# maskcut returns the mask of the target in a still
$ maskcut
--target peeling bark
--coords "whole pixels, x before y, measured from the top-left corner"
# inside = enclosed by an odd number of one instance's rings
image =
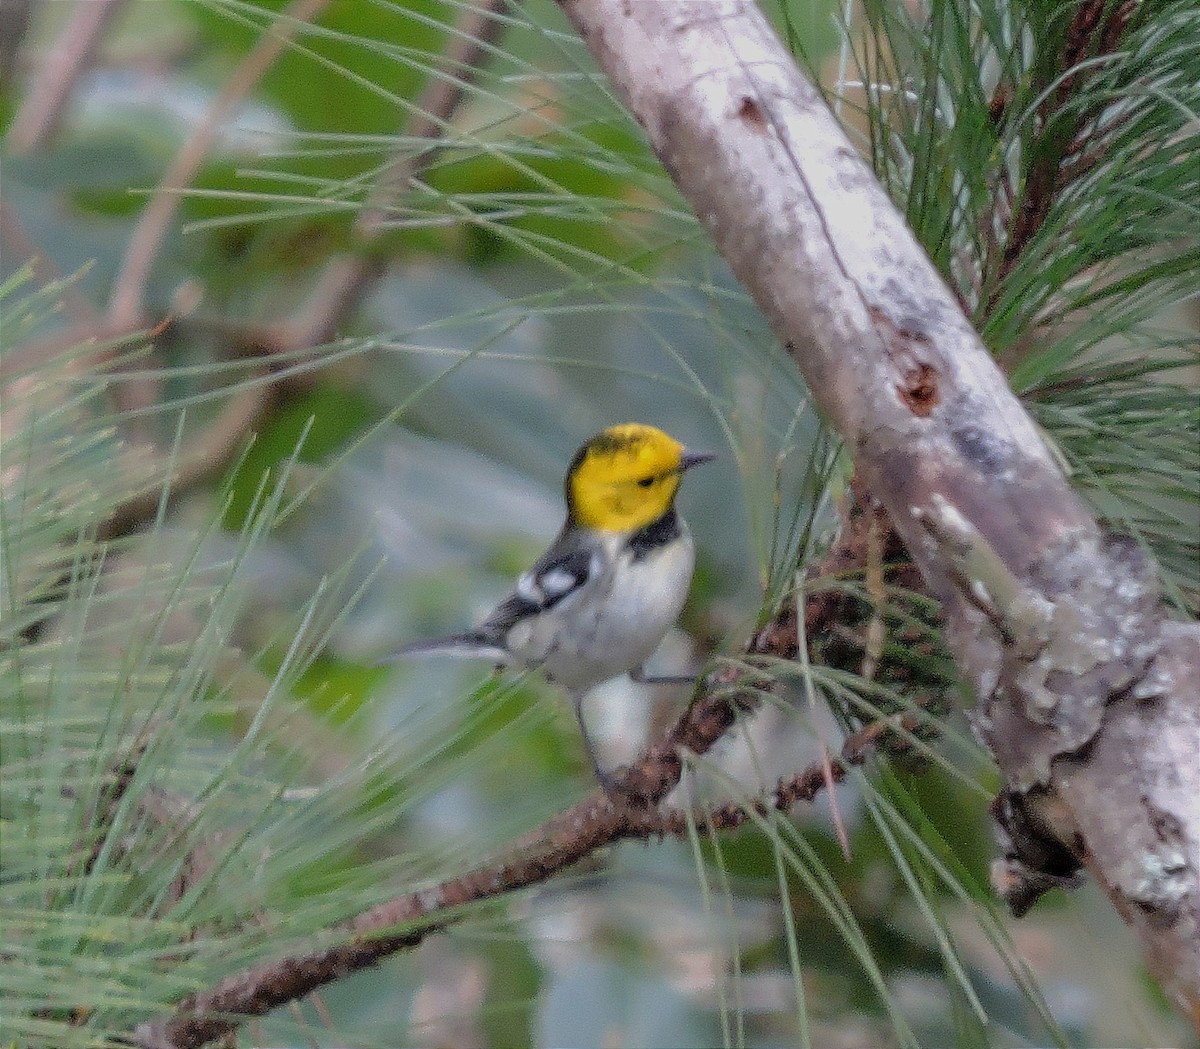
[[[1158,599],[1153,572],[1130,542],[1102,535],[942,280],[812,85],[804,79],[756,6],[745,0],[559,0],[691,206],[800,368],[825,416],[838,428],[948,614],[948,635],[964,677],[980,696],[975,725],[1005,773],[1018,842],[1035,840],[1089,868],[1139,937],[1148,963],[1194,1023],[1200,1014],[1200,627],[1167,621]],[[1038,850],[1010,857],[1018,871]]]

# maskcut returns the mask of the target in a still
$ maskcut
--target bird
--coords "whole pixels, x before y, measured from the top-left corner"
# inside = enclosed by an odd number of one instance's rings
[[[714,453],[691,450],[662,430],[640,422],[611,426],[584,442],[571,459],[564,481],[566,516],[557,537],[476,629],[404,645],[381,662],[391,663],[412,656],[441,654],[491,659],[497,666],[539,671],[570,696],[590,766],[606,794],[613,796],[621,790],[617,778],[602,767],[583,712],[583,700],[595,686],[623,674],[642,684],[691,684],[693,677],[648,675],[644,665],[677,620],[689,592],[695,561],[693,538],[674,504],[684,473],[717,457]]]

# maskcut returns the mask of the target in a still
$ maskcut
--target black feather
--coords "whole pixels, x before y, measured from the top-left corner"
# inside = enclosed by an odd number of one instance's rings
[[[527,617],[548,610],[577,591],[587,583],[598,566],[598,560],[594,551],[573,544],[561,534],[543,557],[522,576],[515,591],[503,600],[488,617],[481,629],[485,632],[503,637],[514,624]]]
[[[629,544],[635,561],[642,560],[650,553],[678,538],[681,534],[681,523],[678,515],[673,507],[660,518],[636,532],[630,537]]]

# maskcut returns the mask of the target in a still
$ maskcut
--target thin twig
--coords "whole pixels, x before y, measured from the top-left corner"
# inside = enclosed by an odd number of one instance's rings
[[[476,7],[464,8],[452,32],[454,42],[415,105],[404,138],[429,138],[428,148],[396,157],[386,167],[368,205],[355,223],[361,251],[332,259],[297,318],[283,324],[230,333],[227,342],[253,346],[254,355],[265,358],[326,343],[383,269],[383,261],[368,249],[378,236],[392,198],[431,163],[437,154],[436,140],[445,133],[483,59],[491,52],[494,39],[506,23],[499,16],[509,0],[482,0]],[[220,121],[254,87],[287,39],[280,31],[264,39],[243,64],[191,140],[180,151],[134,231],[110,306],[109,321],[140,324],[145,280],[178,204],[178,190],[188,183],[205,154]],[[274,400],[277,388],[262,384],[235,399],[198,439],[190,442],[191,451],[170,483],[175,496],[216,472],[242,447],[243,439]],[[103,532],[109,538],[131,531],[158,508],[159,489],[140,493],[113,513]],[[314,19],[328,0],[299,0],[282,16],[294,24]]]
[[[82,828],[83,836],[72,852],[78,857],[68,862],[67,878],[91,872],[108,844],[120,804],[132,786],[157,725],[150,721],[131,743],[127,751],[107,772],[106,779]],[[165,835],[154,844],[159,852],[180,844],[188,827],[195,822],[199,809],[196,803],[155,785],[144,791],[136,802],[136,808],[149,827],[165,831]],[[199,881],[212,866],[220,841],[206,837],[190,845],[178,868],[169,896],[172,902],[178,901],[190,885]],[[86,853],[82,853],[83,845],[90,840],[91,844]],[[125,850],[126,845],[118,843],[115,851]],[[74,793],[74,788],[69,788],[63,793]]]
[[[396,157],[383,169],[372,190],[365,209],[357,216],[355,230],[366,236],[373,236],[386,221],[388,209],[398,195],[408,190],[411,181],[426,171],[437,157],[451,120],[464,101],[467,88],[472,85],[506,23],[501,16],[511,0],[477,0],[476,6],[462,9],[459,20],[451,31],[453,39],[438,69],[432,73],[413,109],[404,137],[410,141],[423,139],[431,144],[422,151],[408,151]]]
[[[75,87],[91,66],[94,55],[103,34],[124,3],[124,0],[77,0],[73,13],[47,54],[43,64],[27,91],[6,137],[8,149],[12,154],[25,154],[44,147],[55,135]]]
[[[279,327],[271,343],[279,349],[293,349],[322,344],[332,339],[347,316],[357,307],[368,287],[383,274],[384,261],[372,248],[386,228],[387,215],[396,198],[433,163],[440,151],[440,143],[505,24],[501,15],[511,0],[479,0],[476,6],[463,8],[452,31],[452,41],[437,70],[431,73],[420,97],[414,103],[404,135],[406,143],[424,139],[429,143],[424,149],[408,148],[391,159],[382,170],[353,226],[358,251],[332,259],[308,296],[302,313]]]
[[[618,805],[600,791],[552,819],[527,839],[533,846],[518,850],[511,859],[489,864],[426,889],[406,894],[363,913],[342,927],[349,940],[329,948],[258,965],[226,979],[210,990],[186,999],[168,1019],[142,1024],[134,1034],[135,1043],[147,1049],[194,1049],[236,1028],[239,1019],[262,1014],[351,973],[377,964],[388,955],[417,946],[425,937],[458,920],[464,907],[543,882],[605,848],[622,841],[685,835],[691,822],[710,825],[715,829],[736,829],[755,816],[788,811],[800,802],[811,802],[822,790],[843,779],[873,752],[906,753],[922,723],[914,713],[880,719],[847,738],[837,759],[817,761],[792,776],[781,778],[774,790],[749,807],[732,801],[705,812]],[[652,751],[644,755],[642,764],[651,765],[657,760]],[[689,727],[677,728],[668,737],[689,735]]]
[[[294,0],[291,4],[276,18],[229,80],[208,111],[205,118],[179,150],[141,216],[131,236],[110,298],[109,314],[116,324],[133,330],[144,325],[144,299],[146,283],[181,199],[180,193],[190,182],[208,154],[223,124],[243,102],[302,27],[316,18],[329,4],[331,0]]]
[[[930,732],[930,723],[914,712],[882,717],[866,725],[846,738],[837,757],[824,753],[821,758],[794,774],[780,778],[772,791],[749,806],[733,800],[702,814],[688,813],[679,809],[670,809],[663,813],[654,833],[661,835],[682,835],[687,833],[688,821],[705,824],[716,830],[735,830],[758,816],[766,816],[772,811],[787,812],[800,803],[812,803],[820,793],[845,780],[852,768],[862,766],[874,752],[896,757],[911,753],[915,740]],[[922,708],[934,702],[930,696],[916,702]]]
[[[147,726],[117,763],[108,768],[106,781],[98,793],[81,829],[82,837],[70,851],[73,857],[67,864],[65,875],[67,880],[91,873],[102,852],[115,815],[136,774],[150,740],[152,726]],[[83,847],[89,839],[91,843],[84,855]],[[74,794],[74,787],[64,790],[65,794]]]

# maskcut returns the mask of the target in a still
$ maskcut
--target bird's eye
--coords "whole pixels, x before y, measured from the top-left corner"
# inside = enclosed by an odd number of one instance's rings
[[[638,480],[637,483],[639,487],[648,488],[654,484],[655,478],[653,477],[646,477]]]

